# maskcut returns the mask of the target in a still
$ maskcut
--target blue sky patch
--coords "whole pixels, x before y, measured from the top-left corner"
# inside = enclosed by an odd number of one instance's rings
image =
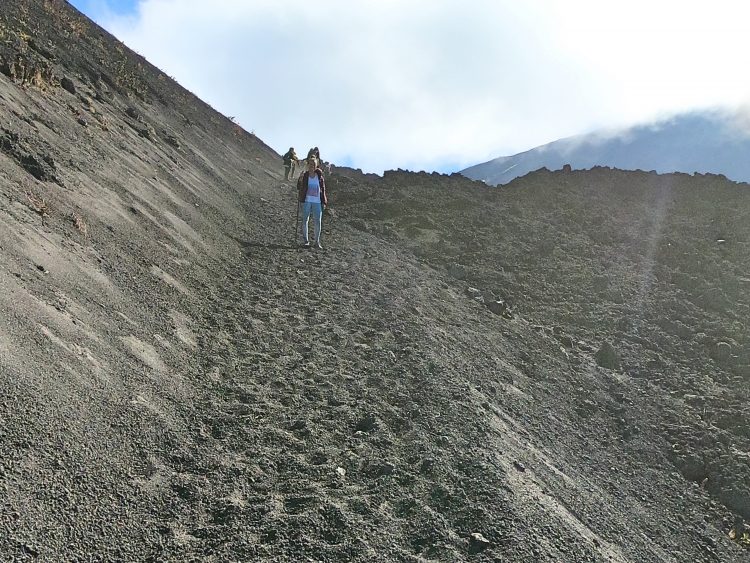
[[[136,10],[138,0],[69,0],[70,4],[90,18],[94,19],[103,13],[107,12],[118,15],[124,15],[133,14]]]

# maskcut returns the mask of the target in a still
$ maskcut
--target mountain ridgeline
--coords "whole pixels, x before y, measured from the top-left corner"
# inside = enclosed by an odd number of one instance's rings
[[[574,169],[589,169],[599,165],[626,170],[655,171],[661,173],[681,172],[723,175],[734,181],[750,182],[750,120],[746,113],[708,111],[682,114],[665,120],[624,130],[595,133],[563,139],[511,156],[502,157],[467,168],[461,172],[468,177],[492,185],[505,184],[518,177],[539,169],[559,170],[568,164]]]
[[[586,171],[530,173],[497,190],[462,176],[388,171],[381,177],[342,167],[326,178],[330,201],[320,251],[300,248],[295,234],[296,192],[274,150],[218,113],[61,0],[18,0],[0,6],[0,561],[647,562],[747,562],[750,518],[749,346],[750,189],[719,176],[630,172],[599,167]]]

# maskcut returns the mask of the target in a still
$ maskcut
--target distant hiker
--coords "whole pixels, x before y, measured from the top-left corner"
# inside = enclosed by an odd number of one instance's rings
[[[290,147],[288,152],[282,156],[283,163],[285,168],[285,179],[289,181],[289,178],[294,176],[295,169],[295,165],[299,163],[299,159],[297,156],[293,147]]]
[[[307,171],[300,175],[297,184],[299,205],[302,205],[303,212],[302,231],[303,247],[310,248],[309,233],[309,220],[312,215],[314,226],[314,237],[316,249],[323,249],[320,240],[322,228],[322,217],[323,211],[327,205],[327,197],[324,177],[322,171],[318,166],[317,160],[313,157],[307,157]]]
[[[322,161],[320,157],[320,152],[318,148],[319,147],[312,147],[308,152],[307,159],[314,158],[316,159],[318,163],[322,163]]]
[[[320,156],[320,151],[318,147],[312,147],[308,152],[307,159],[314,158],[317,160],[318,166],[319,168],[323,169],[324,165],[327,170],[329,175],[331,174],[332,170],[332,165],[329,163],[324,163]]]

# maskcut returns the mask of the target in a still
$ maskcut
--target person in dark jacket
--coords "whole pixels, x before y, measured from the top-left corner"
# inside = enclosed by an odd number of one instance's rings
[[[314,243],[316,248],[323,249],[320,240],[322,228],[322,214],[328,202],[323,172],[318,166],[317,160],[311,157],[307,159],[307,171],[300,175],[297,184],[299,205],[302,205],[303,214],[302,227],[302,233],[303,247],[310,248],[309,231],[309,220],[312,215],[314,227]]]
[[[295,165],[299,163],[299,160],[297,156],[293,147],[290,147],[288,152],[282,156],[283,163],[285,168],[285,179],[289,181],[289,178],[294,176],[295,169]]]
[[[322,167],[322,161],[320,156],[320,152],[318,147],[312,147],[308,152],[307,158],[309,159],[314,157],[317,161],[319,167]]]

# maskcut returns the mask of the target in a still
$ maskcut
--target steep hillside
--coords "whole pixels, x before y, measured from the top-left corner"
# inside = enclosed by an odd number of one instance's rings
[[[600,166],[607,166],[627,170],[655,171],[661,173],[681,172],[690,174],[694,172],[720,174],[736,181],[750,182],[750,163],[746,156],[750,150],[750,132],[747,127],[747,115],[729,112],[697,112],[678,115],[663,121],[619,131],[602,132],[563,139],[511,156],[500,157],[468,168],[462,171],[466,176],[492,185],[505,184],[532,171],[541,169],[560,170],[567,164],[579,170]]]
[[[650,334],[600,317],[613,311],[608,291],[631,298],[629,276],[640,255],[619,253],[648,231],[633,208],[590,228],[611,206],[591,195],[599,185],[635,204],[651,197],[649,188],[627,197],[629,187],[683,180],[600,171],[569,175],[536,175],[500,192],[456,176],[391,173],[380,179],[344,169],[329,179],[333,212],[325,217],[324,252],[301,250],[294,243],[295,195],[283,179],[279,155],[188,93],[61,1],[25,0],[0,6],[0,438],[0,559],[14,561],[744,561],[740,515],[746,516],[748,435],[744,434],[746,304],[722,284],[724,309],[710,310],[690,300],[692,285],[716,284],[714,264],[738,274],[748,260],[740,235],[725,234],[720,259],[698,246],[704,265],[683,258],[694,222],[679,217],[673,271],[685,286],[674,300],[688,311],[675,317],[707,345],[720,336],[713,360],[671,337],[645,348]],[[738,187],[710,178],[712,193],[726,194],[712,216],[728,213],[740,228],[747,202]],[[611,340],[624,359],[616,370],[600,367],[593,356],[602,340]],[[638,287],[639,303],[657,307],[670,302],[654,285]],[[588,273],[604,260],[618,266],[593,282]],[[633,326],[656,330],[658,319],[643,314]],[[587,302],[588,282],[603,289]]]
[[[535,329],[560,344],[575,373],[580,373],[591,355],[604,371],[580,388],[564,387],[567,401],[582,425],[602,434],[607,428],[636,459],[645,453],[651,461],[662,460],[742,517],[750,519],[750,443],[748,399],[750,384],[750,353],[748,346],[750,307],[750,187],[715,176],[660,175],[598,168],[588,172],[554,173],[537,171],[497,191],[471,186],[456,175],[446,182],[425,174],[387,173],[382,183],[351,173],[339,203],[361,218],[354,225],[407,246],[427,264],[503,303],[495,306],[536,322]],[[545,367],[540,358],[527,358],[526,372],[560,389],[560,374]],[[615,376],[614,380],[599,379],[606,373]]]

